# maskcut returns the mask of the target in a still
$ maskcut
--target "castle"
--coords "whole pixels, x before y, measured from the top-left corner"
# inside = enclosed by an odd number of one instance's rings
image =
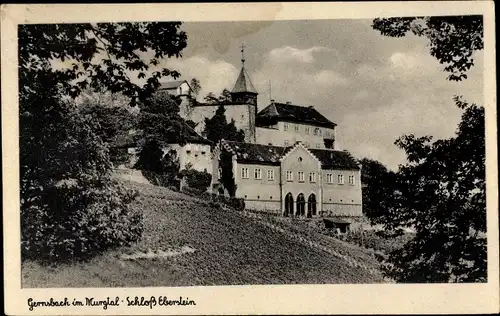
[[[229,173],[236,188],[233,193],[236,197],[245,199],[246,208],[289,216],[309,217],[328,216],[358,217],[362,215],[361,180],[361,166],[348,152],[336,150],[336,125],[311,106],[294,105],[289,102],[279,103],[272,100],[268,106],[258,112],[257,93],[245,68],[245,60],[242,56],[242,66],[231,93],[231,102],[224,104],[228,121],[234,119],[236,127],[243,130],[245,134],[245,143],[222,140],[213,150],[202,137],[178,149],[181,167],[188,164],[201,171],[206,171],[212,174],[212,191],[225,192],[222,183],[225,173]],[[192,93],[190,85],[185,81],[163,83],[161,89],[181,97],[180,115],[186,120],[191,120],[197,123],[196,132],[202,134],[204,127],[204,118],[211,118],[220,104],[203,104],[190,102]]]

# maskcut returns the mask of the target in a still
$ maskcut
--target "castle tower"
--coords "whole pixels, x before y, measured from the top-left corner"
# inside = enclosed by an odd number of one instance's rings
[[[257,98],[258,94],[255,88],[252,83],[248,74],[245,68],[244,47],[243,45],[241,49],[242,57],[241,61],[242,65],[239,75],[231,92],[232,103],[246,105],[248,117],[248,125],[245,131],[245,140],[248,142],[256,143],[256,131],[255,121],[257,110]]]

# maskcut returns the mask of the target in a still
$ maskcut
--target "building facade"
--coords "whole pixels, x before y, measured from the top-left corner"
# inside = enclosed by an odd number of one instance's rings
[[[231,92],[231,102],[223,103],[227,120],[234,120],[236,127],[245,131],[245,142],[222,141],[214,147],[208,169],[212,172],[212,191],[232,195],[244,199],[247,208],[286,216],[303,217],[332,216],[356,217],[362,215],[361,180],[361,166],[348,152],[336,150],[336,124],[317,111],[314,107],[295,105],[288,102],[282,103],[271,100],[270,104],[258,112],[257,98],[258,94],[248,75],[242,57],[242,67]],[[196,133],[203,134],[205,118],[211,118],[220,104],[203,104],[187,99],[181,109],[181,116],[185,119],[197,122]],[[208,161],[204,160],[196,164],[205,169]],[[180,156],[188,158],[188,153]]]
[[[221,183],[227,187],[224,179],[233,179],[236,189],[234,195],[245,200],[246,208],[278,214],[285,216],[302,217],[335,216],[356,217],[362,215],[361,185],[360,181],[361,173],[361,167],[348,152],[328,149],[308,149],[300,142],[288,147],[225,141],[221,141],[214,151],[213,170],[213,184]]]

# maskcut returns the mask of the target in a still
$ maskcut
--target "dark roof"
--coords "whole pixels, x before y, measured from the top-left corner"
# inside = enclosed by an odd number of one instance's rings
[[[183,131],[186,138],[186,142],[188,143],[201,144],[213,144],[213,142],[205,138],[200,135],[191,127],[186,123],[183,123],[182,128],[183,126]],[[170,142],[173,143],[175,142]]]
[[[239,75],[237,79],[233,88],[232,93],[247,92],[256,93],[257,95],[257,92],[252,83],[244,67],[242,67]]]
[[[320,161],[322,165],[322,169],[352,170],[359,170],[360,168],[356,161],[349,152],[345,151],[339,151],[328,149],[313,149],[309,148],[308,150]]]
[[[301,106],[274,102],[259,112],[257,116],[257,121],[266,121],[272,118],[278,121],[284,121],[300,123],[333,128],[337,125],[329,120],[315,109],[313,106]]]
[[[258,144],[238,142],[222,140],[222,148],[236,156],[237,160],[251,163],[270,164],[279,164],[281,158],[295,146],[284,147]],[[358,164],[351,154],[345,151],[339,151],[324,149],[308,149],[320,162],[323,169],[352,170],[359,170],[360,168]]]
[[[223,150],[227,151],[235,155],[237,160],[246,162],[266,164],[279,164],[282,157],[291,147],[282,147],[249,143],[238,142],[222,140],[221,142]]]
[[[186,82],[185,80],[182,80],[178,81],[173,81],[165,82],[161,83],[159,88],[160,90],[165,89],[175,89],[179,87],[182,83]]]

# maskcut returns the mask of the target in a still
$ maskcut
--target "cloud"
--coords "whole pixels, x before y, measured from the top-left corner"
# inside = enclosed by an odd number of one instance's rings
[[[403,52],[399,51],[391,54],[384,63],[376,65],[364,63],[359,65],[356,69],[355,73],[368,79],[375,80],[404,81],[411,80],[424,77],[433,78],[441,74],[441,67],[435,59],[427,53]]]
[[[171,59],[167,61],[167,66],[179,71],[182,75],[180,79],[183,79],[188,81],[196,77],[200,82],[202,88],[199,94],[199,98],[202,98],[211,91],[217,95],[221,93],[223,89],[227,89],[231,90],[236,80],[239,70],[234,65],[222,60],[211,60],[206,57],[197,55],[186,59]]]
[[[342,85],[347,84],[348,80],[340,74],[331,70],[323,70],[313,75],[314,82],[324,86],[333,85]]]
[[[289,46],[284,46],[284,47],[274,49],[269,52],[269,60],[273,62],[286,63],[290,62],[311,63],[314,61],[313,53],[320,52],[325,52],[330,50],[324,47],[316,46],[306,49],[301,49]]]

